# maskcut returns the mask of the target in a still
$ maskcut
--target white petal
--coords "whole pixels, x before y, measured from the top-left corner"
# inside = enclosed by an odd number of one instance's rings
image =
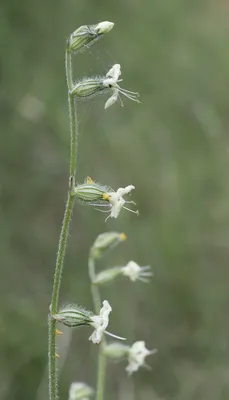
[[[121,69],[120,64],[116,64],[107,72],[106,77],[108,78],[112,78],[117,82],[118,79],[121,74]]]
[[[89,324],[95,329],[91,336],[89,338],[93,343],[98,344],[100,343],[102,336],[108,325],[109,321],[109,315],[112,310],[112,309],[108,301],[104,300],[103,302],[103,306],[100,311],[100,316],[96,315],[91,317],[91,321],[93,321]]]
[[[118,99],[118,91],[115,91],[113,95],[109,98],[105,104],[105,109],[106,109],[114,104]]]
[[[123,195],[127,194],[134,189],[136,188],[132,185],[128,185],[128,186],[124,188],[120,188],[117,190],[117,194],[120,196],[125,196]]]

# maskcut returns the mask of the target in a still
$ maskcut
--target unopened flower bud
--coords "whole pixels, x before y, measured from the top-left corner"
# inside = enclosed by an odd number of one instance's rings
[[[112,343],[108,345],[105,346],[104,350],[104,354],[108,357],[115,360],[120,359],[121,359],[124,357],[128,356],[129,352],[130,346],[121,344],[117,343]]]
[[[77,399],[85,400],[89,400],[89,396],[90,397],[94,394],[94,390],[89,386],[86,384],[82,382],[73,382],[70,387],[69,392],[69,399],[67,400],[79,400]]]
[[[96,239],[91,249],[91,254],[93,258],[99,258],[103,256],[107,251],[111,250],[124,240],[126,240],[126,236],[124,233],[112,232],[107,232],[99,235]]]
[[[107,33],[113,28],[114,24],[114,23],[108,21],[104,21],[94,25],[84,25],[79,28],[74,32],[71,34],[69,42],[69,50],[74,51],[78,51],[84,49],[89,46],[91,45],[105,33]]]
[[[97,33],[100,34],[108,33],[114,26],[114,23],[112,22],[107,21],[103,21],[103,22],[98,23],[95,28],[96,31],[97,29]]]
[[[103,271],[97,274],[94,280],[93,279],[93,283],[97,285],[101,285],[105,283],[107,283],[113,280],[118,276],[122,274],[122,268],[120,267],[115,267]]]
[[[76,200],[83,204],[93,205],[99,203],[105,203],[104,199],[104,195],[108,189],[107,186],[104,186],[94,182],[91,180],[87,179],[85,183],[77,185],[74,189],[74,195],[76,196]]]

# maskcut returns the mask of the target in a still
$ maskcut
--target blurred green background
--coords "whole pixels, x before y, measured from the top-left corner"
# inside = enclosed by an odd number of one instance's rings
[[[124,88],[140,92],[142,104],[138,105],[124,98],[124,108],[116,105],[104,112],[105,95],[79,105],[79,127],[80,131],[77,181],[82,182],[87,175],[114,188],[133,184],[136,188],[132,195],[140,211],[140,217],[124,211],[117,220],[104,221],[104,215],[91,208],[75,205],[61,292],[61,303],[77,302],[91,309],[92,305],[87,268],[87,258],[89,247],[100,232],[115,230],[127,233],[128,240],[109,254],[97,268],[125,264],[132,259],[141,265],[151,264],[155,276],[149,285],[124,279],[103,289],[102,298],[108,299],[113,308],[109,330],[128,338],[129,344],[144,339],[148,348],[158,348],[158,354],[148,358],[151,371],[142,369],[128,379],[125,372],[125,363],[109,363],[106,386],[106,399],[201,400],[229,399],[229,266],[229,139],[228,134],[229,112],[229,32],[228,19],[229,7],[227,1],[181,0],[126,0],[113,2],[102,0],[29,1],[3,0],[0,7],[0,79],[1,124],[0,145],[0,360],[0,400],[47,400],[47,319],[58,240],[68,185],[69,127],[64,61],[65,43],[68,35],[80,25],[107,20],[115,21],[115,28],[88,51],[75,59],[75,78],[106,73],[113,64],[121,63]],[[69,384],[75,380],[83,380],[94,387],[96,378],[96,359],[98,348],[88,341],[91,329],[74,330],[71,339],[69,330],[59,339],[61,399],[67,399]]]

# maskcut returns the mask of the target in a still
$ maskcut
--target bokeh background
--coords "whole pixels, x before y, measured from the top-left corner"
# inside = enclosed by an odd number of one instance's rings
[[[109,330],[127,337],[130,344],[137,340],[145,340],[148,348],[158,348],[158,354],[147,359],[152,370],[143,369],[128,379],[125,372],[125,362],[108,364],[105,399],[202,400],[226,400],[229,396],[229,170],[229,89],[229,9],[228,2],[221,0],[126,0],[113,2],[102,0],[46,0],[34,1],[2,0],[0,7],[0,78],[1,125],[0,147],[0,400],[47,400],[47,319],[58,240],[68,185],[69,126],[64,62],[65,42],[68,35],[80,25],[107,20],[115,21],[115,28],[102,40],[75,59],[74,72],[76,78],[105,73],[115,62],[122,65],[123,88],[140,92],[142,104],[138,105],[124,98],[124,108],[117,104],[104,112],[106,95],[79,105],[79,127],[80,131],[77,181],[82,182],[87,175],[114,188],[130,184],[137,186],[131,197],[137,201],[140,217],[124,211],[117,220],[104,221],[104,215],[88,207],[75,206],[61,291],[61,304],[75,302],[92,308],[87,267],[88,250],[98,234],[113,229],[127,234],[128,240],[113,251],[98,265],[98,269],[125,264],[132,259],[142,265],[151,264],[154,274],[151,284],[133,283],[124,279],[103,289],[102,297],[109,300],[113,308]],[[59,339],[61,399],[67,399],[71,381],[83,380],[94,387],[96,378],[96,359],[98,348],[88,341],[91,329],[74,330],[71,338],[69,330]]]

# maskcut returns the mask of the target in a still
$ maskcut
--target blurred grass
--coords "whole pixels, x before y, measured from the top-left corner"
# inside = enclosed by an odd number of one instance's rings
[[[229,325],[228,318],[229,292],[228,288],[229,178],[228,106],[229,102],[228,7],[227,2],[172,0],[108,2],[102,1],[46,1],[33,2],[2,1],[0,14],[1,50],[0,77],[1,130],[0,141],[0,263],[1,267],[0,294],[0,399],[37,399],[47,360],[47,313],[50,299],[55,258],[67,187],[68,171],[69,130],[64,63],[65,41],[69,33],[82,24],[112,19],[116,24],[115,29],[86,54],[75,59],[75,75],[80,77],[105,72],[117,61],[122,65],[123,87],[140,92],[142,104],[138,106],[126,99],[124,109],[116,105],[104,113],[105,96],[79,105],[80,146],[78,180],[82,181],[87,175],[114,188],[129,184],[137,186],[134,195],[141,213],[139,218],[125,212],[117,220],[104,223],[103,216],[92,209],[76,205],[62,285],[61,298],[63,302],[77,302],[91,308],[90,291],[87,274],[87,255],[89,246],[100,232],[113,229],[126,232],[129,240],[107,257],[102,266],[123,265],[132,258],[142,265],[151,264],[155,273],[152,283],[146,286],[140,283],[132,285],[126,280],[104,289],[103,296],[111,302],[113,309],[110,330],[127,337],[130,342],[141,339],[146,341],[148,348],[158,347],[158,355],[148,360],[153,371],[141,371],[130,380],[125,377],[123,364],[110,364],[107,386],[107,399],[145,399],[226,400],[229,394],[228,375],[228,347]],[[65,398],[71,380],[84,380],[94,386],[97,349],[88,343],[89,332],[78,330],[73,333],[72,343],[61,377],[61,397]],[[47,398],[46,384],[38,396]]]

